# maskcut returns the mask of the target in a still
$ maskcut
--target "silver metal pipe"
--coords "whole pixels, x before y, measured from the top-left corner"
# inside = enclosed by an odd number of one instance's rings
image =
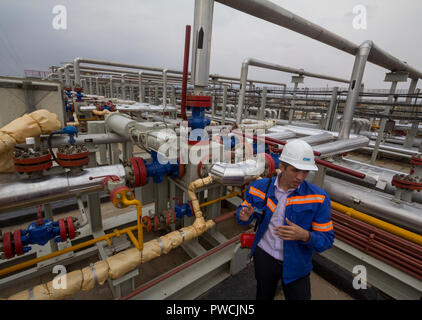
[[[353,55],[357,54],[359,50],[359,46],[344,38],[283,8],[278,5],[266,0],[215,0],[218,2],[256,17],[299,33]],[[404,62],[394,57],[374,44],[368,59],[368,61],[392,71],[405,71],[409,73],[409,77],[414,78],[422,78],[422,73]]]
[[[115,175],[125,180],[126,174],[123,165],[116,165],[91,168],[84,169],[79,175],[72,175],[68,172],[61,175],[49,176],[36,180],[19,180],[19,177],[12,181],[9,177],[3,180],[0,176],[0,212],[8,211],[37,205],[41,203],[47,203],[74,197],[80,196],[87,193],[101,190],[103,178],[89,180],[92,177],[111,175]]]
[[[230,163],[216,162],[211,168],[209,173],[213,178],[217,182],[224,185],[237,186],[241,186],[246,184],[254,180],[258,177],[264,172],[265,166],[265,160],[260,157],[253,159],[248,159],[248,160],[232,164]]]
[[[355,108],[358,100],[367,59],[373,47],[373,41],[366,41],[362,43],[356,55],[350,83],[348,90],[348,94],[345,107],[344,106],[343,120],[342,125],[340,129],[339,138],[343,140],[347,140],[349,138],[351,129],[353,122],[353,117]]]
[[[100,133],[98,134],[81,134],[74,138],[77,145],[91,143],[95,145],[104,144],[117,143],[121,143],[131,141],[127,138],[119,135],[115,133]],[[51,144],[53,148],[57,148],[57,147],[69,144],[69,137],[62,135],[54,135],[51,140]],[[41,135],[41,142],[43,147],[47,147],[47,143],[48,135]]]
[[[290,73],[299,75],[303,75],[316,78],[346,83],[349,83],[349,80],[333,77],[315,73],[308,72],[302,69],[292,68],[272,63],[267,62],[257,59],[252,58],[248,58],[242,63],[241,72],[241,90],[239,96],[239,101],[236,122],[240,124],[242,112],[243,112],[246,88],[247,77],[249,66],[253,66],[272,70]]]
[[[391,185],[392,178],[397,174],[403,174],[404,172],[379,167],[354,160],[344,158],[340,159],[336,159],[331,163],[360,172],[366,174],[364,179],[357,178],[328,168],[327,170],[327,174],[341,179],[346,180],[355,184],[360,185],[393,195],[396,193],[396,187]],[[411,200],[415,202],[422,203],[422,193],[414,192]]]
[[[209,73],[212,29],[214,0],[195,0],[194,15],[193,33],[191,67],[191,83],[196,87],[203,88],[208,86]]]
[[[323,188],[327,191],[331,199],[342,204],[363,212],[367,214],[417,233],[422,235],[422,205],[418,203],[398,203],[391,201],[392,196],[370,189],[354,185],[348,182],[327,175],[324,180]],[[306,179],[312,179],[313,175],[311,175]]]
[[[300,138],[302,140],[306,142],[312,146],[317,147],[316,145],[330,141],[332,141],[334,140],[334,136],[328,132],[323,132],[323,133]]]
[[[351,138],[347,140],[339,140],[332,142],[327,143],[320,145],[313,146],[313,150],[321,153],[321,157],[327,157],[347,152],[361,148],[367,146],[369,142],[369,138],[362,136],[356,136],[358,137]]]

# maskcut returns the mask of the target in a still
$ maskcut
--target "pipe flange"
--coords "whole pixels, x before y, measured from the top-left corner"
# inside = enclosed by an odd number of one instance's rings
[[[134,177],[134,181],[130,184],[135,188],[137,187],[144,186],[147,182],[147,173],[145,163],[143,159],[139,157],[132,157],[134,158],[130,158],[130,164],[131,164]]]
[[[66,227],[64,219],[59,219],[58,222],[59,226],[60,236],[61,242],[65,242],[67,240],[67,236]]]
[[[418,155],[413,155],[410,160],[410,163],[414,165],[418,165],[422,166],[422,154],[416,154]]]
[[[17,256],[21,255],[24,253],[23,250],[21,238],[21,230],[15,230],[13,234],[14,249]]]
[[[6,259],[10,259],[10,258],[14,257],[15,253],[14,252],[14,247],[11,240],[11,234],[10,232],[6,232],[3,236],[3,246],[4,252]]]
[[[126,208],[127,206],[122,201],[122,200],[125,195],[128,200],[133,200],[134,196],[131,190],[126,186],[120,186],[113,189],[110,194],[110,199],[111,199],[114,206],[118,208]]]
[[[50,169],[52,166],[52,159],[51,155],[49,151],[44,151],[34,152],[15,150],[13,159],[15,166],[15,170],[20,173],[28,173],[39,172]]]
[[[158,230],[160,225],[159,219],[157,215],[154,215],[154,230]]]
[[[83,145],[79,145],[75,146],[71,145],[67,146],[60,147],[57,153],[57,161],[59,165],[65,168],[69,168],[80,167],[89,164],[89,152],[87,148]]]
[[[71,239],[75,238],[75,229],[73,221],[73,217],[70,216],[66,218],[68,234],[69,239]]]
[[[144,226],[145,226],[147,231],[150,232],[152,229],[152,222],[150,217],[149,216],[145,216],[142,218],[143,222]]]
[[[395,175],[392,180],[391,184],[396,187],[408,190],[414,190],[418,191],[422,190],[422,179],[417,179],[410,177],[411,176],[400,174],[402,175]]]

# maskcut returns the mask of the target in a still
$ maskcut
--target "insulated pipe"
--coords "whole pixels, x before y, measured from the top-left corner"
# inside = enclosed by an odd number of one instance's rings
[[[195,180],[189,184],[188,191],[195,217],[194,223],[190,226],[179,229],[153,240],[144,243],[143,250],[139,251],[136,247],[122,251],[117,254],[106,259],[95,263],[93,268],[87,267],[81,270],[78,270],[66,275],[72,279],[73,286],[64,293],[59,293],[52,286],[52,281],[46,284],[34,287],[33,289],[20,292],[8,298],[10,299],[30,299],[30,291],[35,299],[50,299],[52,295],[54,299],[64,298],[84,288],[85,291],[94,288],[95,282],[104,283],[108,278],[117,279],[134,269],[139,265],[167,253],[173,249],[179,246],[184,242],[199,236],[216,224],[213,220],[205,220],[200,209],[198,200],[195,193],[197,189],[204,187],[212,183],[213,179],[210,176],[206,178]],[[109,235],[105,235],[106,238],[109,243]],[[70,250],[70,247],[64,250]],[[86,244],[80,244],[79,246]]]
[[[207,87],[208,85],[210,62],[211,40],[214,4],[214,0],[195,0],[194,13],[193,40],[191,66],[191,81],[195,88],[195,94],[199,95],[200,91]]]
[[[71,65],[72,64],[67,64],[64,66],[65,80],[65,86],[66,88],[70,88],[71,86],[70,75],[69,68]]]
[[[210,170],[210,174],[216,182],[224,185],[237,186],[241,186],[246,184],[254,180],[262,174],[263,174],[265,167],[265,159],[258,157],[255,159],[251,159],[233,164],[229,163],[218,162],[213,165]]]
[[[73,175],[69,173],[41,178],[37,180],[20,180],[16,177],[14,181],[9,180],[0,182],[0,212],[9,211],[13,209],[18,209],[36,205],[40,203],[46,203],[77,196],[87,193],[102,190],[102,179],[90,179],[90,177],[94,177],[108,175],[114,175],[124,179],[127,177],[123,165],[117,165],[88,168],[84,169],[79,175]]]
[[[215,0],[218,2],[256,17],[267,21],[299,33],[353,55],[357,54],[359,50],[358,46],[350,41],[323,28],[283,8],[278,5],[266,0]],[[409,73],[409,77],[414,78],[422,78],[422,73],[404,62],[394,57],[374,44],[367,61],[392,71],[405,71]]]
[[[358,137],[351,138],[347,140],[339,140],[319,145],[313,147],[314,151],[319,152],[322,157],[327,157],[338,154],[344,153],[364,147],[368,146],[369,142],[369,138],[364,136],[356,136]]]
[[[348,94],[345,107],[344,106],[343,120],[342,127],[341,125],[339,136],[340,139],[345,140],[349,139],[351,129],[353,122],[353,118],[354,112],[359,96],[361,85],[366,64],[371,51],[373,48],[373,41],[366,41],[362,43],[356,56],[352,73],[350,84],[348,90]]]
[[[392,197],[377,191],[352,184],[347,182],[330,176],[326,176],[322,187],[327,191],[331,198],[330,199],[371,215],[399,226],[415,233],[422,234],[422,206],[418,203],[411,204],[404,202],[397,203],[392,201]],[[312,179],[313,175],[311,171],[307,179]]]
[[[128,300],[139,294],[163,281],[168,278],[175,275],[177,273],[206,258],[218,251],[222,250],[229,245],[236,242],[240,240],[240,235],[238,235],[224,243],[219,245],[203,254],[190,260],[184,264],[177,267],[168,272],[167,273],[156,278],[139,287],[132,292],[121,298],[120,300]],[[230,215],[233,216],[233,214]]]
[[[246,85],[249,66],[254,66],[267,69],[301,75],[305,75],[311,77],[322,79],[346,83],[349,83],[349,81],[345,79],[337,78],[314,73],[308,72],[302,69],[297,69],[279,65],[275,64],[252,58],[248,58],[242,63],[241,74],[241,87],[239,96],[239,100],[237,112],[236,122],[239,126],[242,116],[246,90]]]
[[[130,139],[124,136],[115,133],[111,133],[93,134],[89,134],[79,135],[74,137],[76,145],[83,144],[92,143],[96,145],[100,144],[121,143],[130,141]],[[69,138],[63,135],[54,135],[51,139],[51,146],[54,148],[68,144]],[[44,147],[47,147],[47,140],[48,136],[41,136],[41,141]]]

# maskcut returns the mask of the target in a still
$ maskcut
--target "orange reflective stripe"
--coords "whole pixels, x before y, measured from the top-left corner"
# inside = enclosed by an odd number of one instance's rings
[[[329,223],[318,224],[320,223],[314,223],[313,221],[312,226],[320,227],[324,227],[328,226],[332,224],[332,221],[327,222]]]
[[[245,200],[244,201],[241,205],[244,206],[246,205],[247,206],[251,205]]]
[[[253,192],[258,194],[262,196],[262,198],[265,198],[265,193],[262,192],[262,191],[255,188],[251,186],[250,189],[250,193]]]
[[[274,211],[276,208],[276,206],[273,201],[269,198],[267,200],[267,204],[273,212],[274,212]]]
[[[258,193],[254,190],[250,190],[249,193],[258,197],[265,200],[265,195],[263,195],[259,193]]]
[[[321,229],[314,227],[311,228],[315,231],[323,232],[327,232],[333,230],[333,225],[330,225],[332,226],[325,229]]]
[[[290,197],[285,200],[287,201],[296,199],[300,199],[313,198],[318,197],[324,199],[325,199],[325,196],[324,195],[314,194],[312,195],[300,196]]]
[[[301,204],[316,203],[322,203],[325,201],[321,199],[322,200],[313,200],[301,201],[297,201],[289,203],[286,203],[286,206],[297,204]]]

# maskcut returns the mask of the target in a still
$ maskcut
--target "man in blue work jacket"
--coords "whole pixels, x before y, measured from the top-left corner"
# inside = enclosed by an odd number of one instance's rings
[[[310,281],[310,273],[312,269],[312,256],[314,251],[321,252],[331,247],[335,238],[331,218],[331,210],[330,199],[326,191],[306,181],[309,171],[317,171],[313,151],[310,145],[303,140],[297,139],[286,144],[281,154],[279,168],[281,172],[278,176],[271,179],[261,179],[253,182],[245,194],[245,200],[238,208],[236,217],[239,224],[248,226],[255,218],[259,224],[251,250],[251,255],[254,259],[255,276],[257,281],[257,300],[269,300],[274,298],[278,282],[281,278],[283,290],[286,300],[310,300],[311,296]]]

